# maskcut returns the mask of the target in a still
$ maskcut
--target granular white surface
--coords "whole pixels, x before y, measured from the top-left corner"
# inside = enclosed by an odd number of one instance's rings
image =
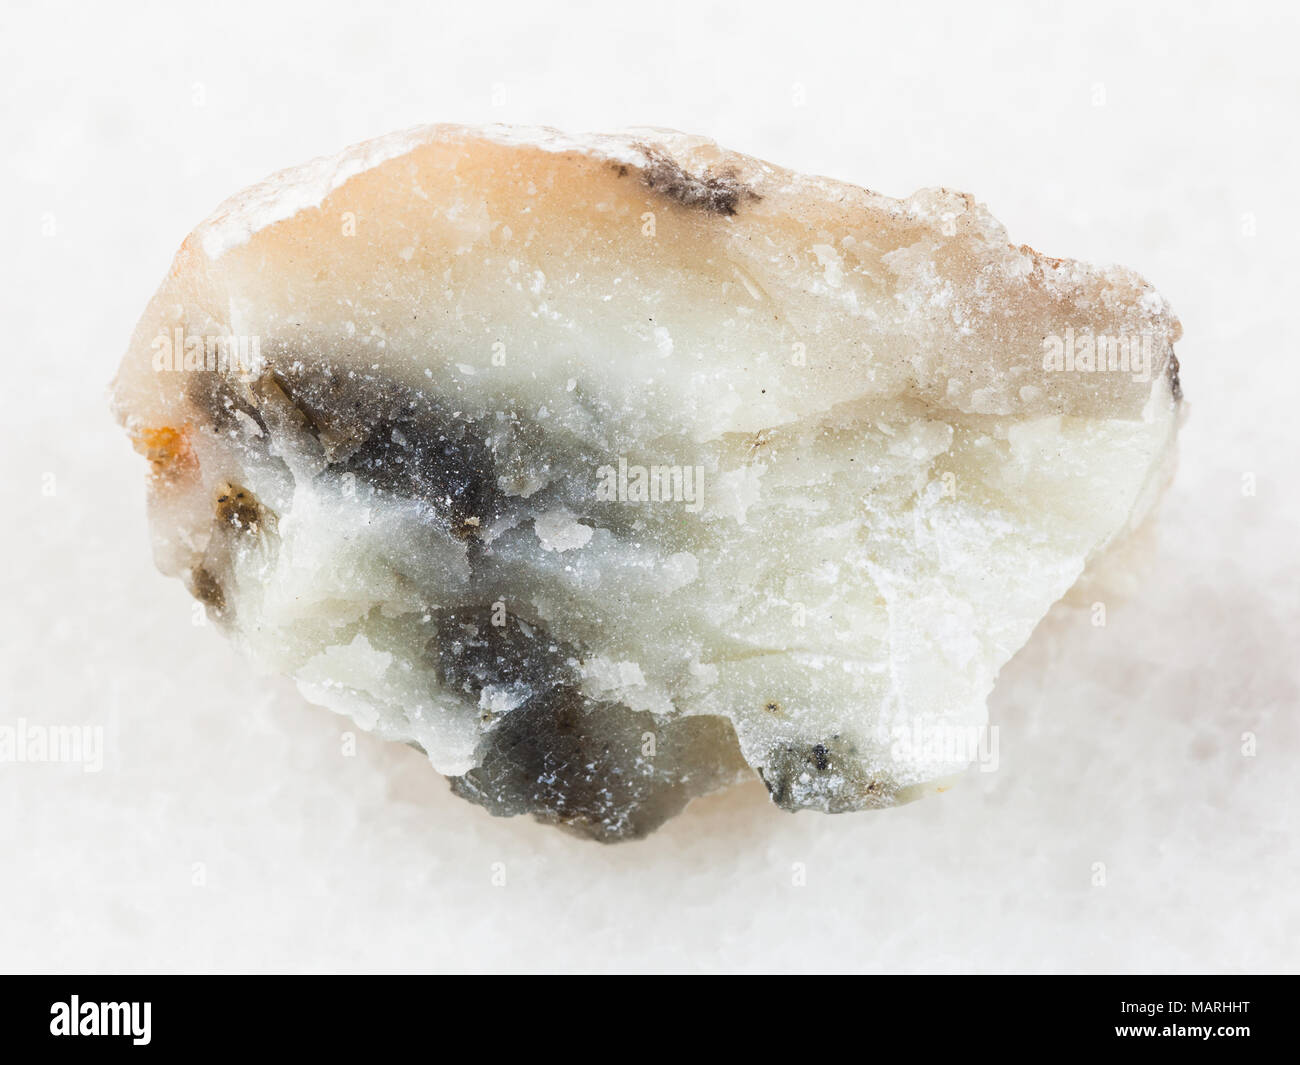
[[[1296,970],[1300,949],[1295,761],[1300,751],[1300,617],[1295,330],[1300,18],[1290,4],[1178,4],[1162,16],[1104,3],[1053,12],[1039,5],[935,5],[666,3],[637,8],[567,3],[562,24],[547,6],[512,2],[483,7],[312,5],[284,13],[259,1],[186,11],[139,5],[31,6],[11,14],[0,50],[11,88],[0,102],[5,252],[0,264],[9,372],[0,399],[6,494],[0,725],[104,725],[110,742],[104,769],[0,763],[0,968],[7,970],[232,970],[1255,971]],[[646,842],[600,848],[523,820],[499,821],[453,797],[419,754],[360,735],[347,755],[348,721],[305,704],[286,680],[255,676],[211,627],[193,626],[187,593],[152,570],[144,514],[144,466],[106,412],[105,390],[132,327],[183,236],[229,193],[276,170],[377,134],[429,121],[522,122],[585,130],[654,123],[707,134],[739,150],[897,195],[939,184],[975,193],[1019,240],[1048,253],[1136,267],[1172,301],[1186,332],[1178,348],[1191,415],[1182,437],[1180,474],[1162,508],[1157,549],[1133,599],[1108,603],[1104,628],[1085,610],[1058,607],[1001,677],[990,706],[1000,736],[998,771],[971,774],[943,797],[891,811],[834,817],[778,812],[756,784],[699,802]]]

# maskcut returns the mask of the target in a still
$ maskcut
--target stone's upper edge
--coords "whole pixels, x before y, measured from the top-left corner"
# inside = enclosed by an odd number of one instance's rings
[[[459,131],[500,145],[530,147],[554,153],[580,152],[605,158],[609,161],[637,165],[644,163],[644,154],[635,147],[636,134],[641,133],[662,136],[685,136],[677,131],[666,129],[630,129],[613,133],[596,133],[570,134],[552,127],[537,127],[503,124],[496,124],[482,127],[444,126],[435,127],[442,131]]]
[[[1089,280],[1111,287],[1140,290],[1137,308],[1172,343],[1181,339],[1182,328],[1168,300],[1135,270],[1116,264],[1102,265],[1048,256],[1026,245],[1013,246],[1005,230],[984,204],[968,194],[941,187],[920,188],[904,198],[895,198],[835,178],[803,174],[721,146],[711,138],[662,127],[638,126],[612,132],[571,134],[552,127],[499,124],[480,126],[446,123],[417,126],[356,144],[333,156],[323,157],[276,173],[230,197],[185,242],[212,263],[270,227],[323,204],[329,196],[353,178],[435,142],[495,144],[561,154],[575,154],[599,161],[644,168],[658,149],[689,170],[740,170],[747,186],[761,188],[763,195],[828,196],[841,203],[848,199],[863,208],[935,218],[955,209],[972,216],[985,246],[1018,252],[1051,290],[1069,290]],[[1173,357],[1168,362],[1170,388],[1176,401],[1181,399]]]
[[[630,129],[621,134],[568,134],[554,128],[498,124],[480,127],[451,124],[439,124],[414,127],[362,142],[332,156],[322,156],[295,167],[284,169],[228,198],[194,232],[206,256],[212,261],[246,242],[259,231],[305,210],[319,206],[328,196],[352,178],[443,136],[471,136],[502,145],[529,147],[551,152],[580,152],[635,166],[645,162],[644,155],[635,146],[636,133],[685,138],[684,134],[665,129]]]
[[[303,210],[319,206],[328,195],[352,177],[408,152],[427,140],[432,127],[424,126],[397,132],[357,144],[333,156],[322,156],[300,165],[279,171],[260,182],[236,193],[221,204],[213,214],[196,228],[193,235],[209,259],[217,259],[228,251],[245,243],[260,230],[291,217]]]
[[[615,132],[570,134],[552,127],[499,124],[479,126],[446,123],[421,125],[375,138],[278,172],[226,199],[193,233],[210,261],[247,242],[255,234],[306,209],[319,207],[328,196],[352,178],[439,139],[479,140],[505,146],[527,147],[558,154],[573,152],[615,163],[645,167],[647,147],[665,148],[680,158],[704,149],[724,164],[742,165],[767,181],[780,180],[788,192],[808,192],[813,187],[850,191],[891,212],[933,213],[936,197],[946,208],[953,197],[964,202],[966,211],[978,213],[994,232],[986,234],[1006,242],[1006,231],[984,204],[968,194],[944,187],[922,187],[903,197],[892,197],[841,179],[793,171],[725,147],[710,138],[665,127],[633,126]],[[1066,269],[1114,279],[1139,279],[1139,275],[1121,264],[1100,264],[1053,257],[1023,244],[1017,248],[1050,272]],[[1146,282],[1147,293],[1142,308],[1154,317],[1172,314],[1168,302]]]
[[[248,242],[255,234],[304,210],[315,208],[352,178],[437,140],[476,140],[508,147],[524,147],[557,154],[576,153],[611,163],[643,168],[650,161],[649,148],[665,150],[682,163],[700,150],[726,166],[741,167],[768,183],[778,178],[787,192],[807,191],[811,186],[831,186],[864,197],[875,206],[897,212],[926,190],[918,190],[912,198],[893,198],[839,179],[800,173],[722,146],[713,139],[665,127],[630,126],[618,131],[571,134],[553,127],[498,124],[479,126],[445,123],[408,128],[353,145],[340,152],[279,171],[229,197],[194,230],[193,238],[210,261]]]

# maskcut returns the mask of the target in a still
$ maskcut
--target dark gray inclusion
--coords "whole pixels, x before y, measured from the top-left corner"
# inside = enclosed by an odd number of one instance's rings
[[[459,535],[469,535],[489,522],[502,506],[491,449],[471,422],[454,415],[439,399],[376,374],[339,373],[326,369],[303,370],[300,363],[295,370],[276,370],[261,388],[265,394],[280,393],[302,417],[302,427],[319,441],[329,462],[328,475],[354,474],[372,490],[424,501]]]
[[[759,773],[775,804],[789,811],[811,808],[833,813],[861,809],[865,806],[888,805],[887,790],[881,783],[868,777],[850,744],[838,735],[817,744],[784,744],[772,749]]]
[[[653,145],[637,145],[647,160],[641,171],[642,182],[650,189],[683,207],[699,210],[706,213],[734,216],[742,200],[756,200],[760,197],[731,171],[706,172],[702,175],[691,174],[665,151]],[[620,174],[626,173],[626,168],[620,166]]]
[[[464,422],[445,420],[434,433],[426,433],[419,417],[414,414],[381,419],[363,444],[347,457],[345,469],[364,477],[372,487],[399,495],[422,497],[444,506],[453,525],[462,528],[470,518],[486,521],[492,511],[494,478],[490,453]]]
[[[661,724],[649,713],[586,697],[578,685],[576,649],[550,638],[545,630],[507,614],[498,626],[490,610],[447,611],[439,619],[439,631],[432,648],[444,686],[476,701],[485,684],[521,691],[525,701],[500,717],[481,742],[477,754],[479,766],[450,782],[454,792],[502,817],[526,813],[580,835],[608,842],[643,837],[680,811],[692,797],[732,781],[745,767],[728,720],[709,717],[687,717]]]
[[[748,770],[729,720],[717,717],[684,717],[664,722],[615,702],[590,699],[581,690],[577,668],[582,649],[553,638],[542,625],[482,605],[439,612],[436,633],[425,652],[442,688],[477,709],[483,689],[490,685],[512,696],[513,710],[485,714],[475,769],[449,780],[454,792],[501,817],[526,813],[580,835],[607,842],[642,837],[679,812],[694,797],[732,782]],[[188,396],[213,427],[266,461],[269,437],[306,436],[317,442],[326,464],[320,478],[356,477],[360,487],[426,503],[430,521],[444,523],[469,543],[467,555],[483,600],[497,602],[492,547],[478,533],[513,504],[498,487],[498,473],[545,464],[547,436],[509,411],[476,423],[455,416],[444,401],[370,372],[337,372],[321,362],[311,366],[287,353],[270,372],[244,387],[213,374],[198,374]],[[532,497],[532,506],[563,498],[591,513],[588,488],[559,481]],[[195,593],[215,603],[221,601],[220,559],[194,575]],[[595,469],[566,448],[554,469]],[[602,512],[601,526],[620,536],[625,515]],[[252,419],[263,435],[247,434],[237,411]]]

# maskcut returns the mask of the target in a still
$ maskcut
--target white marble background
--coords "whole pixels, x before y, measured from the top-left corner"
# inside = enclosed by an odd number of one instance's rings
[[[1298,17],[1291,3],[1039,5],[816,3],[371,4],[236,2],[217,4],[8,4],[0,38],[4,361],[0,405],[4,482],[0,723],[106,724],[114,741],[105,771],[0,764],[0,968],[7,970],[231,970],[1254,971],[1298,968],[1297,842],[1297,363]],[[1162,511],[1159,550],[1136,598],[1110,607],[1107,627],[1060,607],[1004,672],[991,703],[1002,765],[933,800],[891,811],[834,818],[776,811],[757,784],[700,802],[647,842],[604,849],[522,821],[502,822],[454,798],[417,753],[362,737],[356,757],[339,756],[344,720],[304,704],[286,681],[252,676],[213,630],[193,627],[186,593],[150,568],[144,518],[144,466],[106,414],[105,390],[132,326],[186,232],[228,193],[277,169],[389,130],[428,121],[545,123],[579,131],[649,123],[707,133],[740,150],[898,195],[936,183],[974,192],[1020,240],[1048,253],[1132,265],[1160,287],[1183,317],[1183,381],[1191,405],[1179,477]]]

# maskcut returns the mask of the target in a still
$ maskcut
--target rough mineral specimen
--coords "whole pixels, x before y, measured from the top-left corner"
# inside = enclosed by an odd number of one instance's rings
[[[968,195],[931,188],[900,201],[824,178],[806,177],[671,130],[572,138],[551,130],[432,126],[384,138],[273,178],[234,197],[187,239],[137,329],[115,385],[115,410],[150,463],[155,554],[259,664],[293,675],[306,698],[352,716],[364,729],[420,747],[458,793],[496,814],[528,813],[601,841],[644,836],[697,796],[758,773],[780,807],[834,812],[888,806],[929,791],[978,756],[988,696],[1000,668],[1089,566],[1147,516],[1171,470],[1181,393],[1172,345],[1181,330],[1163,298],[1133,272],[1054,259],[1009,244],[1000,225]]]

